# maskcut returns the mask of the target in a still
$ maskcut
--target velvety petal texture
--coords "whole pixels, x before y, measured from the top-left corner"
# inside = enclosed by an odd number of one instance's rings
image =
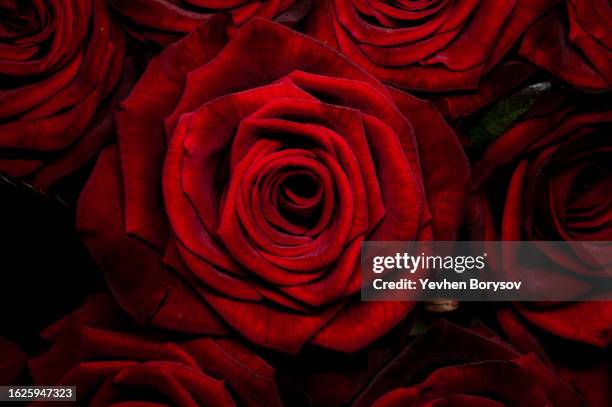
[[[122,17],[125,29],[134,37],[140,41],[156,43],[161,46],[166,46],[178,40],[215,16],[222,13],[230,15],[235,25],[240,26],[253,17],[258,17],[273,20],[282,24],[293,25],[297,23],[308,13],[312,0],[266,0],[262,1],[248,0],[187,0],[183,1],[171,0],[108,0],[115,11]]]
[[[521,354],[487,328],[480,326],[468,329],[440,320],[399,354],[386,368],[382,369],[353,405],[383,407],[398,406],[484,406],[488,407],[515,406],[587,406],[586,402],[532,353]]]
[[[482,77],[493,69],[532,23],[546,12],[555,4],[555,0],[506,0],[493,2],[473,0],[458,1],[450,0],[396,1],[370,0],[323,0],[314,3],[305,31],[339,50],[350,59],[384,82],[400,88],[436,92],[456,90],[476,90]],[[513,75],[505,75],[504,79],[514,81]]]
[[[157,55],[117,114],[118,144],[103,153],[80,199],[78,225],[121,307],[138,319],[166,328],[190,332],[219,333],[232,329],[255,344],[295,354],[307,343],[344,352],[360,350],[399,324],[413,307],[411,302],[368,303],[359,301],[361,242],[368,240],[409,240],[454,239],[461,224],[469,180],[467,160],[455,136],[433,104],[382,85],[377,79],[323,44],[279,24],[256,17],[238,29],[228,15],[218,15]]]
[[[473,169],[474,217],[478,219],[472,226],[474,239],[594,241],[612,241],[612,168],[610,164],[612,156],[611,132],[612,126],[612,111],[582,112],[573,107],[566,107],[521,121],[492,143]],[[604,348],[611,343],[612,302],[595,302],[585,303],[519,305],[518,309],[527,320],[554,335]],[[569,254],[547,250],[544,254],[554,263],[555,270],[542,270],[547,281],[557,277],[556,271],[561,270],[558,284],[569,284],[579,290],[586,280],[593,287],[598,287],[597,278],[610,278],[605,269],[591,262],[589,258],[578,253]],[[486,193],[493,185],[500,169],[509,170],[510,174],[501,203],[503,208],[499,216],[492,212],[494,195]],[[539,270],[529,270],[537,277]]]
[[[0,386],[76,386],[76,404],[37,399],[32,405],[70,404],[99,407],[612,407],[612,307],[611,294],[612,252],[599,243],[612,241],[612,0],[0,0],[0,232],[9,244],[0,244]],[[487,291],[504,289],[489,281],[519,281],[566,295],[574,301],[466,302],[445,298],[417,301],[362,300],[362,277],[371,272],[360,256],[372,243],[459,241],[528,242],[532,256],[504,244],[502,256],[487,256]],[[547,241],[578,243],[570,250],[548,248]],[[460,256],[450,265],[471,267],[474,259]],[[421,278],[415,289],[442,287]],[[386,285],[382,291],[415,288]]]
[[[541,68],[576,86],[592,90],[608,90],[612,88],[612,4],[605,0],[563,0],[559,6],[535,23],[526,33],[520,47],[520,55]]]
[[[0,2],[0,117],[0,172],[17,177],[29,177],[32,182],[42,187],[47,186],[59,178],[76,170],[102,148],[112,134],[112,106],[120,94],[125,93],[128,85],[119,83],[124,69],[125,39],[122,31],[110,15],[108,3],[102,0],[84,0],[14,1]],[[129,82],[129,72],[124,80]]]
[[[28,361],[33,380],[36,385],[75,385],[80,405],[101,406],[120,405],[191,406],[281,406],[276,387],[273,368],[264,361],[238,342],[230,339],[218,339],[204,338],[179,341],[170,341],[133,326],[108,295],[98,295],[89,299],[83,307],[46,329],[41,335],[49,342],[49,349]]]
[[[524,309],[519,312],[515,309],[509,306],[500,308],[497,313],[498,322],[503,332],[513,346],[523,353],[534,352],[548,366],[558,372],[559,376],[576,390],[591,407],[605,407],[612,404],[612,395],[607,390],[612,379],[612,372],[610,368],[609,350],[571,340],[560,340],[558,336],[549,336],[547,332],[538,328],[538,321],[534,320],[534,325],[530,321],[529,313]],[[584,303],[576,307],[567,307],[564,303],[557,306],[552,305],[542,310],[542,313],[556,313],[556,317],[564,320],[568,326],[576,328],[581,325],[579,321],[585,314],[602,312],[597,303]],[[577,316],[573,321],[563,317],[563,314],[573,313]],[[584,324],[585,332],[589,330],[588,322]]]

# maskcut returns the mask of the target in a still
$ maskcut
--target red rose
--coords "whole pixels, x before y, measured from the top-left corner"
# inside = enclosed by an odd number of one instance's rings
[[[566,0],[561,3],[561,7],[554,10],[534,24],[526,33],[521,45],[520,54],[531,62],[574,85],[596,90],[603,90],[612,88],[612,6],[608,0]]]
[[[285,405],[293,407],[307,406],[311,407],[334,406],[346,406],[364,390],[380,370],[393,360],[398,353],[414,340],[414,319],[419,317],[420,313],[417,309],[412,315],[383,337],[360,351],[351,353],[342,353],[311,346],[303,348],[299,354],[289,358],[285,357],[270,359],[277,372],[279,387]]]
[[[574,406],[586,406],[585,402],[566,384],[562,381],[533,354],[522,355],[486,328],[480,326],[470,330],[440,320],[404,350],[385,368],[379,373],[353,405],[357,407],[372,405],[378,407],[405,406],[535,406]]]
[[[173,342],[158,338],[150,332],[143,332],[126,321],[109,297],[100,295],[93,298],[79,310],[46,329],[41,335],[52,344],[50,349],[41,355],[30,360],[30,369],[35,385],[47,386],[52,385],[76,386],[76,397],[81,405],[104,406],[124,403],[165,403],[178,406],[199,406],[206,405],[223,407],[236,405],[253,406],[281,406],[276,387],[273,368],[238,342],[230,339],[217,339],[205,338]]]
[[[350,352],[365,346],[399,323],[413,306],[409,303],[360,302],[360,244],[366,240],[454,239],[462,217],[468,168],[466,158],[452,131],[431,104],[386,87],[331,49],[281,25],[255,18],[228,41],[222,15],[156,56],[118,114],[118,146],[105,150],[79,201],[78,225],[88,246],[100,264],[112,291],[122,307],[139,320],[181,331],[219,333],[228,325],[254,343],[294,353],[307,343]]]
[[[291,25],[301,20],[308,11],[312,0],[267,0],[263,1],[245,0],[188,0],[179,2],[174,0],[109,0],[112,6],[126,21],[125,27],[128,32],[141,41],[149,41],[165,46],[178,40],[218,14],[225,13],[231,14],[234,24],[240,26],[253,17],[260,17]]]
[[[504,210],[499,229],[502,240],[552,240],[581,241],[612,240],[612,226],[610,222],[612,198],[606,193],[612,174],[608,162],[611,156],[609,131],[612,120],[612,111],[585,113],[572,113],[570,107],[524,120],[515,125],[488,147],[483,157],[475,164],[473,174],[473,188],[478,189],[492,179],[496,169],[508,166],[513,169],[505,200]],[[493,229],[495,225],[484,223],[483,228]]]
[[[438,92],[462,89],[476,89],[481,77],[494,67],[535,19],[539,17],[554,4],[553,0],[456,1],[452,0],[428,1],[412,1],[323,0],[313,4],[312,17],[308,20],[307,32],[332,45],[382,81],[401,88]],[[503,80],[514,81],[513,74]]]
[[[612,181],[610,131],[612,124],[612,111],[580,113],[567,108],[544,114],[537,114],[518,123],[489,146],[482,159],[473,168],[473,182],[475,191],[473,228],[475,239],[585,241],[612,240],[612,196],[609,192]],[[522,314],[536,325],[559,336],[603,347],[612,343],[612,302],[590,302],[581,303],[516,305]],[[597,271],[579,257],[547,252],[549,258],[571,274],[562,273],[557,284],[569,284],[581,290],[585,276],[591,279],[598,277]],[[499,172],[493,172],[499,168],[509,169],[511,173],[506,189],[502,213],[498,216],[488,207],[501,185]],[[545,271],[548,279],[556,278],[556,273]],[[487,197],[486,190],[491,188],[491,194]],[[491,202],[492,207],[498,202]]]
[[[574,388],[588,403],[592,407],[607,407],[612,405],[612,396],[608,390],[609,385],[612,381],[612,372],[610,368],[610,357],[609,350],[601,349],[579,343],[559,340],[559,337],[544,335],[531,324],[526,321],[512,307],[502,307],[497,311],[499,325],[503,330],[511,344],[523,353],[535,352],[542,361],[556,370],[559,376]],[[590,312],[599,312],[596,306],[591,309],[576,309],[576,316],[577,320]]]
[[[0,171],[18,177],[30,176],[37,185],[44,186],[76,169],[95,154],[111,135],[110,109],[96,113],[96,109],[115,87],[122,74],[125,46],[124,34],[110,18],[106,2],[102,0],[3,1],[0,5],[1,20],[0,25]]]

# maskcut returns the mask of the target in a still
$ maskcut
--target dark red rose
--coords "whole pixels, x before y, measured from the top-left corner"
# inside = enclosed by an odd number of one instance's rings
[[[595,90],[603,90],[612,88],[612,6],[608,0],[563,0],[560,6],[538,21],[527,31],[520,47],[520,54],[530,61],[566,81],[577,86]]]
[[[175,330],[204,333],[222,333],[228,325],[256,344],[296,353],[306,342],[346,352],[361,349],[402,321],[413,306],[409,303],[360,302],[360,244],[366,240],[454,239],[463,215],[468,164],[455,135],[431,104],[388,88],[331,49],[281,25],[257,18],[246,24],[228,43],[224,16],[218,16],[155,58],[118,113],[118,145],[104,151],[81,197],[78,212],[78,227],[101,266],[118,304],[139,320]]]
[[[472,225],[475,239],[593,241],[612,241],[612,196],[609,189],[612,184],[612,146],[610,137],[612,125],[612,111],[580,113],[569,107],[526,119],[518,123],[489,146],[482,159],[475,165],[473,173],[474,201],[472,217],[476,220]],[[612,343],[612,303],[607,302],[516,305],[521,313],[534,324],[558,336],[603,347]],[[557,284],[570,284],[578,290],[585,285],[584,278],[610,277],[600,274],[578,255],[546,253],[564,273],[559,275]],[[505,189],[501,214],[496,214],[491,209],[498,202],[492,202],[500,188]],[[511,174],[507,184],[502,183],[497,169],[509,170]],[[553,271],[546,270],[547,279],[558,278]]]
[[[588,302],[553,304],[516,304],[518,311],[528,320],[535,325],[555,335],[565,338],[590,344],[604,348],[612,344],[612,303],[606,301],[602,302],[594,301]]]
[[[612,177],[612,169],[609,164],[612,153],[609,130],[612,123],[612,111],[585,113],[574,113],[569,108],[523,120],[515,125],[488,147],[483,157],[474,167],[473,176],[474,188],[479,188],[492,179],[494,170],[506,166],[513,169],[505,200],[503,215],[498,229],[502,240],[556,240],[581,241],[612,240],[612,197],[607,193]],[[485,229],[495,225],[484,225]]]
[[[17,344],[0,337],[0,385],[21,385],[25,384],[27,365],[27,357]]]
[[[607,407],[612,405],[612,396],[608,389],[612,379],[612,370],[610,370],[611,351],[579,343],[560,340],[558,337],[545,335],[533,325],[526,320],[514,309],[510,307],[501,307],[498,311],[498,322],[511,344],[523,353],[535,352],[546,365],[557,371],[558,375],[575,389],[588,403],[592,407]],[[579,309],[580,314],[575,316],[579,318],[589,312],[598,312],[595,306],[593,309]]]
[[[276,367],[280,392],[283,396],[284,405],[293,407],[346,406],[360,394],[382,368],[395,358],[408,344],[414,340],[414,319],[420,314],[417,310],[410,317],[380,339],[358,352],[348,353],[332,351],[312,346],[306,347],[297,355],[289,357],[273,357],[279,354],[269,356],[269,362]]]
[[[492,406],[555,406],[584,406],[588,405],[573,390],[542,363],[533,353],[521,354],[485,327],[468,329],[440,320],[404,350],[385,368],[375,378],[353,405],[357,407],[373,405],[377,407],[404,406]]]
[[[170,341],[132,326],[108,296],[100,295],[92,298],[80,309],[46,329],[41,335],[51,343],[50,349],[29,362],[34,384],[76,386],[77,399],[81,405],[103,406],[133,403],[129,405],[146,405],[201,406],[280,406],[280,400],[277,394],[273,368],[243,345],[231,339],[217,339],[207,338]]]
[[[532,22],[548,10],[554,4],[555,0],[456,1],[452,0],[424,1],[406,1],[322,0],[314,3],[307,27],[308,32],[336,48],[382,81],[401,88],[439,92],[453,90],[476,89],[482,76],[494,68]],[[503,79],[513,81],[513,74]]]
[[[284,24],[292,25],[299,21],[307,14],[312,0],[266,0],[262,1],[248,0],[187,0],[183,1],[169,0],[108,0],[114,9],[127,20],[125,26],[128,32],[136,38],[142,41],[149,41],[165,46],[178,40],[218,14],[223,13],[230,14],[234,24],[240,26],[253,17],[259,17],[272,20]]]
[[[112,134],[110,107],[96,113],[97,108],[115,88],[122,74],[126,40],[121,30],[110,18],[106,2],[102,0],[79,0],[21,1],[9,0],[0,2],[0,172],[19,177],[30,176],[36,184],[44,186],[73,171],[94,155]]]

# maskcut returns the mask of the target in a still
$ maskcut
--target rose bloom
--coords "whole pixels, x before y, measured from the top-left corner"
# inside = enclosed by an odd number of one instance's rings
[[[276,21],[283,24],[292,25],[301,20],[309,10],[311,0],[266,0],[262,1],[246,0],[187,0],[183,1],[169,0],[109,0],[110,4],[124,20],[126,30],[134,37],[141,41],[152,42],[165,47],[193,31],[200,25],[221,13],[230,13],[235,25],[241,25],[253,17],[260,17]]]
[[[538,112],[515,125],[489,146],[481,160],[475,164],[473,172],[474,202],[471,215],[474,240],[513,240],[612,241],[612,197],[610,190],[612,179],[610,131],[612,127],[612,111],[580,112],[570,107],[560,107],[548,112]],[[604,348],[612,342],[612,302],[572,302],[557,304],[516,304],[517,308],[525,318],[541,328],[558,336]],[[565,272],[555,284],[567,284],[581,290],[585,277],[609,279],[580,256],[546,252],[547,256]],[[500,213],[492,210],[498,203],[492,201],[501,187],[505,201],[499,205],[502,209]],[[499,174],[509,170],[509,181],[505,184]],[[545,278],[556,278],[555,270],[546,271]]]
[[[533,325],[520,315],[516,308],[502,306],[497,310],[498,323],[512,345],[522,353],[535,353],[548,366],[555,370],[560,378],[570,384],[587,402],[590,407],[607,407],[612,405],[612,395],[609,390],[609,385],[612,381],[612,372],[610,368],[610,350],[603,349],[577,342],[559,340],[559,337],[549,336],[537,329],[537,325]],[[581,312],[599,312],[595,306],[592,310],[582,309]],[[576,313],[575,318],[582,318],[581,314]]]
[[[114,405],[130,405],[215,406],[222,407],[238,405],[249,406],[281,406],[276,387],[273,368],[237,341],[229,339],[214,339],[208,338],[190,339],[174,342],[149,332],[142,331],[132,325],[107,295],[93,296],[82,308],[44,330],[42,336],[49,344],[49,349],[28,361],[34,385],[76,386],[76,395],[79,405],[103,406]]]
[[[368,240],[454,239],[463,216],[469,166],[455,135],[431,104],[386,87],[330,48],[281,25],[258,18],[246,24],[228,43],[228,17],[218,16],[156,57],[117,114],[118,144],[104,151],[79,200],[78,227],[99,264],[119,305],[138,320],[171,329],[201,333],[224,333],[229,326],[256,344],[292,353],[308,343],[348,352],[364,347],[404,319],[414,304],[359,301],[361,242]]]
[[[451,0],[396,1],[332,0],[314,1],[306,31],[338,49],[345,55],[384,82],[400,88],[438,92],[454,90],[467,90],[476,89],[482,76],[492,70],[531,24],[555,4],[554,0],[455,1]],[[503,78],[496,78],[496,82],[502,83],[515,80],[513,73],[506,73]]]
[[[519,53],[526,59],[566,81],[574,85],[594,90],[604,90],[612,88],[612,18],[612,4],[606,0],[563,0],[560,5],[533,25],[526,33],[521,45]]]
[[[344,353],[313,346],[304,347],[298,355],[290,357],[273,353],[268,360],[275,368],[277,372],[277,380],[283,399],[284,405],[293,407],[310,406],[345,406],[363,392],[379,371],[387,365],[410,343],[414,340],[415,319],[421,314],[417,310],[408,318],[384,336],[358,352]]]
[[[89,0],[9,1],[0,2],[0,84],[0,173],[18,177],[28,177],[35,184],[45,186],[78,168],[96,153],[112,135],[111,112],[110,107],[95,112],[116,87],[122,73],[125,49],[125,38],[120,28],[111,20],[106,2]]]
[[[495,406],[574,407],[587,405],[573,389],[560,379],[532,353],[521,354],[487,328],[480,326],[468,329],[454,325],[444,320],[440,320],[399,354],[387,367],[382,370],[352,405],[356,407],[369,406],[381,407],[420,406]]]

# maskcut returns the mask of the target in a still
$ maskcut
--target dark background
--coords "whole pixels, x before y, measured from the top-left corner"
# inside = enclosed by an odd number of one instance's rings
[[[79,240],[74,228],[76,193],[82,185],[86,174],[78,174],[53,191],[46,194],[22,182],[0,175],[0,336],[18,343],[27,351],[33,351],[39,344],[38,334],[45,327],[78,307],[89,293],[102,290],[104,286],[103,279],[87,250]]]

